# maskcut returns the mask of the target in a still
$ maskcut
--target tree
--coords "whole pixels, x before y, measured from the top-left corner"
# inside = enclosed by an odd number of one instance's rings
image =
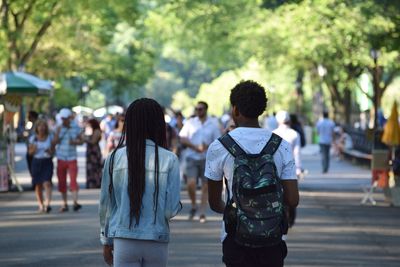
[[[300,72],[304,71],[308,72],[316,88],[320,82],[317,69],[322,65],[327,71],[323,81],[329,93],[331,105],[338,120],[346,123],[350,123],[352,88],[356,88],[357,80],[362,73],[374,66],[369,52],[373,46],[373,40],[380,39],[385,35],[387,40],[384,46],[385,51],[392,46],[392,51],[385,54],[391,57],[385,64],[397,64],[394,56],[399,54],[393,50],[394,45],[389,43],[394,41],[395,25],[396,16],[389,16],[382,10],[382,6],[372,1],[349,1],[321,0],[319,1],[304,1],[300,3],[283,5],[273,11],[269,10],[264,11],[264,16],[269,18],[266,23],[260,25],[259,45],[257,45],[259,58],[264,60],[266,65],[275,68],[285,65],[291,65]],[[264,43],[269,43],[268,49],[265,49]],[[391,82],[388,78],[386,85]]]
[[[149,7],[136,1],[116,1],[108,0],[99,2],[94,0],[84,1],[74,0],[70,1],[12,0],[1,1],[1,12],[0,17],[2,25],[0,32],[0,54],[4,60],[0,62],[0,68],[6,70],[13,70],[22,69],[59,82],[67,81],[71,79],[80,79],[92,89],[100,88],[105,81],[112,81],[112,95],[116,96],[115,101],[122,100],[126,90],[138,90],[153,73],[153,65],[156,52],[145,33],[142,19]],[[78,97],[81,93],[81,88],[69,88],[75,90]]]
[[[150,12],[146,21],[147,25],[151,25],[151,29],[152,35],[159,39],[164,44],[169,43],[191,55],[192,58],[205,62],[211,67],[213,71],[220,71],[239,67],[246,63],[251,54],[251,49],[245,46],[251,44],[251,38],[254,21],[251,16],[259,9],[259,1],[255,0],[219,1],[213,1],[199,0],[197,1],[185,0],[180,1],[160,1],[160,3],[154,10]]]
[[[0,9],[1,11],[1,23],[3,31],[2,37],[5,38],[8,53],[7,54],[6,65],[8,70],[15,70],[18,68],[24,68],[34,53],[41,40],[51,25],[55,18],[61,14],[61,1],[38,1],[34,0],[26,1],[16,1],[2,0]]]

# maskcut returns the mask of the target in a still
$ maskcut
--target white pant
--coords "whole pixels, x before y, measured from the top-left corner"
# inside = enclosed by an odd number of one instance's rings
[[[168,243],[159,242],[148,240],[128,239],[118,238],[114,238],[114,249],[113,262],[115,267],[167,267],[168,249]]]

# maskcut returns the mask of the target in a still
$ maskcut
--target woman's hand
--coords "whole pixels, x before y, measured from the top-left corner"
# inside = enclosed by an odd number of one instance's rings
[[[103,254],[104,260],[107,264],[111,266],[113,263],[113,246],[108,245],[104,245],[103,248]]]
[[[35,144],[29,144],[28,149],[28,154],[30,155],[34,155],[36,153],[37,149],[37,145]]]

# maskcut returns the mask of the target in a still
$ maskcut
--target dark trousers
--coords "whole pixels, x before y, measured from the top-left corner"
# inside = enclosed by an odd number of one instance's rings
[[[27,152],[26,157],[26,159],[29,172],[31,176],[32,182],[32,188],[33,190],[35,186],[33,182],[32,169],[32,165],[33,155],[29,155]]]
[[[286,244],[283,240],[280,244],[272,246],[260,248],[251,248],[243,246],[238,245],[234,240],[233,236],[229,235],[225,239],[223,243],[223,261],[227,267],[280,267],[284,266],[284,259],[287,254],[287,249]]]
[[[29,172],[31,175],[31,169],[33,157],[33,155],[29,155],[27,152],[26,157],[26,159]]]
[[[330,149],[331,145],[325,144],[320,144],[320,147],[322,159],[322,170],[324,173],[328,172],[329,167],[330,155]]]

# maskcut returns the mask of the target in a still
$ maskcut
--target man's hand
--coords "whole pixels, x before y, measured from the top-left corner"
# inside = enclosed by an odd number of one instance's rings
[[[69,144],[74,146],[77,145],[78,142],[77,139],[70,139],[70,140]]]
[[[199,153],[202,153],[207,150],[207,146],[204,144],[196,145],[190,142],[191,141],[187,138],[181,138],[181,144],[182,144],[187,147],[194,150],[195,151]]]
[[[200,145],[196,146],[196,151],[200,153],[206,152],[208,148],[209,147],[205,144],[203,143]]]
[[[111,266],[113,263],[113,246],[108,245],[104,245],[103,248],[103,254],[104,260],[107,264]]]
[[[52,146],[54,147],[59,143],[60,139],[59,140],[60,136],[61,126],[60,126],[56,128],[55,134],[52,142]]]

